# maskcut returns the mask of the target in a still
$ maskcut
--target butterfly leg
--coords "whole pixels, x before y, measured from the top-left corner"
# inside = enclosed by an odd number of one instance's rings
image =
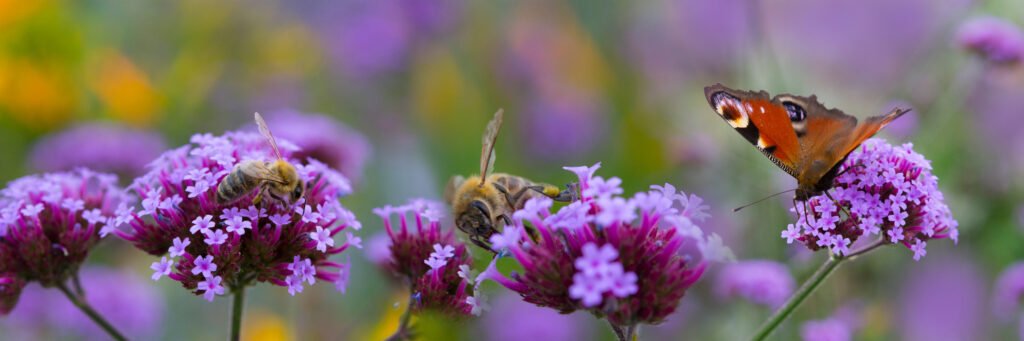
[[[825,191],[826,196],[834,202],[836,206],[840,208],[847,216],[848,218],[852,218],[852,214],[849,212],[845,206],[841,205],[841,203],[835,199],[830,195],[829,191]]]

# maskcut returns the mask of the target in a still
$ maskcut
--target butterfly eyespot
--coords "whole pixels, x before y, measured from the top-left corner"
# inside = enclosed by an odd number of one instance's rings
[[[804,109],[799,105],[795,103],[791,102],[783,102],[783,105],[788,113],[789,117],[792,122],[800,122],[806,120],[806,113]]]

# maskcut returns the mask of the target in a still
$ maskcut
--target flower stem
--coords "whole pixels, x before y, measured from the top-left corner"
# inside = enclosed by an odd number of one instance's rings
[[[845,257],[829,257],[815,273],[800,287],[796,293],[788,299],[786,303],[769,318],[759,329],[752,340],[764,340],[785,320],[789,317],[798,306],[805,301],[808,296],[816,290],[833,271],[837,268],[840,263],[846,259]]]
[[[245,294],[246,285],[242,285],[234,290],[231,320],[230,340],[237,341],[240,339],[240,334]]]
[[[68,299],[94,322],[110,335],[111,339],[122,341],[127,339],[124,336],[96,311],[86,302],[78,296],[73,293],[64,283],[58,283],[57,287]]]
[[[410,338],[408,327],[409,323],[411,319],[413,304],[415,303],[415,295],[409,294],[410,298],[406,310],[401,317],[399,321],[399,325],[396,331],[392,336],[387,339],[387,341],[394,341],[409,340]]]
[[[634,324],[623,327],[615,324],[610,321],[607,321],[616,335],[619,341],[635,341],[639,340],[639,330],[638,325]]]

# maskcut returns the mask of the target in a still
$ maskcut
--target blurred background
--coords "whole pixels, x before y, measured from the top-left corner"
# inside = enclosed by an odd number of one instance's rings
[[[706,198],[714,216],[701,227],[721,235],[739,258],[779,261],[799,284],[825,257],[787,244],[778,235],[790,220],[788,194],[733,214],[733,208],[796,185],[719,119],[704,100],[702,87],[719,82],[735,88],[812,95],[857,117],[881,114],[897,104],[916,109],[879,134],[893,143],[910,142],[930,160],[961,230],[959,246],[945,240],[932,242],[924,259],[914,263],[907,248],[888,247],[842,267],[775,335],[778,340],[799,338],[806,321],[842,320],[858,340],[1016,339],[1020,324],[1019,308],[996,310],[996,277],[1024,256],[1024,133],[1024,74],[1022,70],[1024,9],[1019,1],[840,0],[827,2],[806,0],[509,1],[420,0],[328,1],[120,1],[0,0],[0,180],[6,182],[29,173],[85,166],[118,173],[125,185],[163,150],[186,144],[192,134],[250,128],[253,111],[264,113],[279,138],[291,139],[354,180],[355,192],[341,201],[361,219],[367,248],[353,253],[352,283],[344,295],[324,283],[291,298],[285,289],[262,284],[250,292],[243,335],[253,339],[380,339],[394,332],[405,290],[373,264],[375,237],[383,228],[370,209],[419,197],[439,199],[449,176],[476,173],[483,127],[498,108],[505,108],[505,126],[497,146],[497,170],[555,184],[569,183],[574,177],[561,166],[603,163],[600,175],[621,177],[628,194],[665,181]],[[90,255],[83,281],[91,295],[109,295],[113,322],[136,339],[224,339],[228,329],[229,299],[208,303],[170,281],[150,282],[148,266],[154,259],[111,237]],[[425,315],[417,325],[424,339],[612,339],[607,327],[584,313],[563,316],[521,302],[496,285],[486,284],[493,309],[477,319],[455,321]],[[642,329],[643,339],[746,339],[773,308],[717,293],[719,269],[713,267],[685,298],[678,312],[662,325]],[[35,286],[0,324],[3,338],[101,338],[101,334],[52,292]],[[995,50],[978,45],[971,33],[1000,38]]]

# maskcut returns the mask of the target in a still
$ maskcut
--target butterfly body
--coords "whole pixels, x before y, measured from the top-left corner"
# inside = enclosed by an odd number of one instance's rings
[[[797,180],[796,200],[805,200],[830,189],[841,165],[848,154],[890,122],[910,110],[896,108],[884,115],[871,117],[860,123],[856,118],[836,109],[827,108],[817,100],[816,96],[807,97],[783,94],[772,97],[765,91],[743,91],[731,89],[720,84],[705,87],[706,100],[725,121],[774,163]]]

